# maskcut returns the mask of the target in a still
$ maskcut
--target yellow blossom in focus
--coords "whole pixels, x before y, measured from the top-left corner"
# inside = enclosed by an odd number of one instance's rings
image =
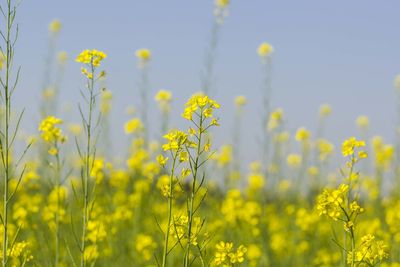
[[[354,137],[350,137],[350,138],[344,141],[342,145],[342,152],[343,156],[353,156],[356,148],[364,147],[365,146],[365,142],[360,140],[358,140]]]
[[[341,208],[344,202],[347,197],[346,194],[349,190],[349,186],[345,184],[341,184],[338,189],[331,190],[325,189],[322,194],[319,195],[317,199],[317,209],[320,215],[324,214],[334,220],[338,220],[343,213],[342,208]]]
[[[78,56],[77,55],[76,62],[82,63],[86,65],[92,65],[95,67],[101,66],[100,65],[101,61],[107,57],[107,56],[104,52],[94,49],[90,50],[86,50],[82,51]]]
[[[63,143],[66,141],[66,137],[62,134],[62,130],[57,126],[63,123],[62,120],[53,116],[48,116],[40,123],[39,130],[41,132],[41,136],[44,141],[52,146],[49,151],[50,155],[54,155],[58,153],[57,148],[56,148],[58,143]]]

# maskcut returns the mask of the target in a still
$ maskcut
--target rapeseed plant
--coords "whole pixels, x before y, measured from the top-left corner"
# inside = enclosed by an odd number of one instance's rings
[[[211,38],[205,58],[202,86],[203,93],[195,93],[185,104],[182,116],[187,124],[185,130],[174,128],[172,91],[160,90],[153,96],[161,114],[160,124],[150,124],[148,118],[151,106],[147,98],[151,92],[147,74],[153,55],[147,48],[136,51],[141,79],[140,90],[141,100],[137,114],[132,111],[122,129],[129,138],[124,157],[116,157],[113,153],[112,123],[113,93],[107,89],[102,63],[107,54],[97,50],[85,50],[75,59],[80,64],[86,87],[81,92],[85,102],[79,107],[82,123],[75,123],[62,114],[63,120],[58,117],[58,95],[68,56],[64,51],[56,55],[56,43],[62,28],[60,21],[55,20],[49,24],[49,48],[44,74],[39,130],[37,135],[17,135],[21,116],[14,118],[11,98],[19,72],[13,69],[16,27],[14,1],[6,0],[0,11],[6,20],[1,31],[0,58],[1,99],[0,112],[0,149],[3,193],[0,234],[2,238],[1,256],[2,266],[152,266],[202,266],[316,266],[400,266],[399,163],[399,139],[393,145],[381,136],[369,136],[369,117],[361,116],[355,121],[365,142],[352,137],[343,143],[340,152],[347,160],[339,175],[332,171],[336,145],[324,135],[333,109],[327,104],[320,106],[316,131],[301,126],[292,132],[288,130],[286,113],[281,108],[271,109],[271,79],[273,46],[263,42],[256,51],[262,62],[264,80],[262,84],[264,109],[260,114],[263,126],[258,147],[266,154],[252,160],[245,172],[241,144],[247,145],[249,140],[242,137],[242,124],[247,118],[247,106],[251,101],[240,95],[234,99],[233,130],[218,148],[212,140],[212,129],[220,124],[216,112],[221,106],[204,92],[215,94],[215,65],[222,24],[228,14],[231,0],[216,0]],[[16,144],[20,137],[23,141],[22,157],[33,144],[39,156],[21,159]],[[396,77],[394,85],[400,97],[400,78]],[[150,139],[156,130],[162,132],[162,138]],[[68,149],[72,141],[77,145],[76,153]]]

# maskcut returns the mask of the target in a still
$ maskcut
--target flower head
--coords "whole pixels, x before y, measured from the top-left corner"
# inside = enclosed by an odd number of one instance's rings
[[[48,27],[50,33],[55,34],[57,34],[61,29],[62,25],[60,21],[61,20],[55,19],[52,21],[51,21]]]
[[[215,260],[215,264],[218,266],[222,265],[223,266],[231,266],[236,263],[240,263],[244,261],[244,256],[247,251],[247,249],[245,246],[241,245],[236,249],[236,252],[233,248],[233,243],[220,241],[216,246]]]
[[[237,108],[240,108],[244,106],[247,102],[247,100],[245,96],[240,95],[236,97],[235,100],[235,104]]]
[[[76,62],[82,63],[86,65],[92,65],[95,67],[101,66],[100,65],[101,61],[107,57],[107,56],[104,52],[94,49],[90,50],[85,50],[80,53],[76,59]]]
[[[151,58],[152,55],[150,50],[146,48],[144,48],[136,50],[135,54],[138,59],[142,62],[148,62]]]
[[[213,110],[221,108],[220,107],[220,105],[214,100],[210,99],[207,95],[199,94],[195,94],[189,99],[185,105],[185,107],[184,111],[182,115],[185,119],[190,120],[192,120],[193,115],[196,114],[200,116],[202,115],[206,118],[212,118],[213,116]]]
[[[259,56],[263,58],[267,57],[273,53],[274,51],[274,49],[270,43],[264,42],[258,47],[257,52]]]

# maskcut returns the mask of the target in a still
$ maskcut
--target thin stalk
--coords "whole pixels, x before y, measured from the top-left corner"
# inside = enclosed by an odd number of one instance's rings
[[[147,128],[149,127],[148,122],[148,116],[147,112],[148,106],[148,92],[147,92],[149,88],[148,83],[149,85],[148,72],[148,66],[144,65],[142,70],[141,71],[141,81],[140,90],[142,107],[141,108],[141,117],[144,127],[144,136],[145,144],[147,144],[148,138],[149,129]]]
[[[162,267],[166,267],[167,266],[168,248],[169,237],[171,221],[172,221],[172,212],[173,196],[172,198],[173,190],[173,180],[175,172],[176,159],[177,159],[178,152],[174,155],[171,173],[169,183],[168,207],[168,223],[167,228],[164,239],[164,247],[163,256]]]
[[[89,198],[89,192],[88,188],[91,168],[90,159],[91,154],[92,122],[92,118],[94,106],[95,99],[94,90],[94,73],[95,69],[92,61],[91,66],[91,71],[92,75],[88,82],[88,87],[90,96],[89,101],[89,111],[88,118],[86,126],[87,130],[87,139],[86,150],[85,167],[84,165],[85,170],[83,186],[84,199],[83,214],[83,219],[81,243],[81,267],[86,267],[85,253],[86,245],[86,236],[87,226],[89,219],[88,208],[90,199]]]
[[[2,263],[3,267],[7,266],[8,257],[7,253],[8,247],[8,223],[9,189],[10,170],[9,157],[10,152],[9,141],[10,143],[9,136],[11,103],[10,98],[10,81],[11,63],[13,55],[12,50],[11,36],[12,24],[12,15],[11,0],[7,0],[7,12],[6,47],[7,47],[6,70],[4,88],[5,110],[5,118],[4,141],[3,153],[4,169],[4,183],[3,224],[4,228],[3,237],[3,252]]]
[[[57,200],[57,206],[55,218],[56,229],[55,240],[55,262],[54,266],[57,267],[59,266],[60,237],[60,233],[61,235],[59,224],[60,226],[60,217],[59,219],[61,200],[60,200],[61,174],[61,165],[59,153],[57,152],[56,157],[56,180]],[[57,146],[56,146],[57,151],[59,150]]]
[[[196,188],[197,176],[199,168],[199,162],[201,151],[202,135],[204,131],[203,126],[203,122],[204,118],[203,116],[203,112],[201,109],[200,114],[200,121],[198,129],[199,129],[199,133],[197,149],[197,155],[194,162],[193,171],[194,169],[193,175],[193,179],[190,197],[189,200],[188,218],[187,237],[188,238],[186,250],[184,260],[184,267],[189,267],[190,249],[191,243],[192,227],[194,212],[194,202],[196,195],[197,190]]]

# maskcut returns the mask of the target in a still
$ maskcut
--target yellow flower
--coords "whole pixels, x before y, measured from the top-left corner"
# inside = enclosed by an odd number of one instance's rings
[[[295,138],[298,142],[303,142],[308,141],[311,135],[311,134],[306,128],[302,127],[303,128],[299,128],[297,131]]]
[[[181,131],[177,130],[173,130],[168,133],[169,134],[164,135],[164,137],[168,142],[163,145],[162,147],[164,151],[170,151],[168,150],[175,151],[182,149],[185,144],[187,143],[187,139],[188,135],[185,133]]]
[[[124,127],[125,133],[126,134],[138,133],[139,131],[143,130],[144,127],[140,119],[139,118],[135,118],[125,123]]]
[[[221,8],[225,8],[229,5],[230,1],[231,0],[216,0],[215,2],[217,7]]]
[[[259,46],[257,51],[259,56],[264,58],[268,56],[274,52],[274,48],[268,43],[265,42],[263,43]]]
[[[189,99],[185,105],[185,107],[184,111],[182,115],[185,119],[190,120],[192,120],[192,115],[196,114],[200,116],[200,112],[207,118],[212,118],[213,116],[212,112],[216,109],[220,108],[220,106],[216,101],[211,99],[207,96],[202,94],[195,94]],[[217,126],[217,123],[212,124]]]
[[[58,33],[61,29],[62,25],[60,21],[61,20],[56,19],[54,20],[50,23],[48,29],[49,27],[49,32],[54,34]]]
[[[235,99],[235,104],[237,108],[240,108],[244,106],[247,102],[247,100],[245,96],[239,95],[241,96],[237,96]]]
[[[136,239],[135,246],[136,251],[138,251],[145,261],[148,261],[152,259],[153,255],[154,252],[157,247],[157,244],[150,235],[139,234]]]
[[[302,157],[300,155],[296,154],[289,154],[287,158],[287,162],[288,166],[295,168],[295,167],[299,167],[301,165],[302,161]]]
[[[163,155],[158,155],[157,157],[157,161],[161,166],[165,166],[168,160],[168,157],[164,157]]]
[[[322,105],[320,107],[319,114],[321,118],[329,116],[332,112],[332,109],[330,105],[326,104]]]
[[[77,55],[76,62],[82,63],[86,65],[96,67],[100,66],[101,61],[107,57],[107,56],[104,52],[94,49],[90,50],[86,50],[82,51],[78,56]]]
[[[342,147],[342,153],[344,157],[349,156],[353,156],[356,148],[363,147],[365,146],[365,143],[366,142],[357,140],[355,137],[351,137],[343,142]]]
[[[233,248],[233,243],[220,241],[216,246],[217,252],[216,250],[215,257],[215,264],[218,266],[222,265],[223,266],[231,266],[236,263],[240,263],[244,261],[244,256],[247,251],[247,248],[242,245],[238,247],[236,251]]]
[[[356,121],[357,126],[361,129],[365,130],[368,129],[370,122],[369,123],[369,118],[366,116],[359,116]]]
[[[347,197],[346,194],[349,190],[349,186],[345,184],[341,184],[338,189],[332,190],[325,189],[322,194],[319,195],[317,199],[317,210],[321,216],[323,214],[334,220],[338,220],[342,214],[342,205]]]
[[[159,90],[155,96],[155,100],[158,102],[170,102],[172,99],[172,93],[170,91],[164,90]]]
[[[48,116],[40,123],[39,130],[41,132],[41,136],[42,138],[45,142],[53,145],[58,142],[62,142],[61,143],[65,142],[66,138],[62,133],[62,129],[57,126],[63,123],[63,121],[62,120],[53,116]],[[56,150],[52,150],[53,153]]]
[[[347,262],[351,264],[354,258],[356,264],[357,262],[359,266],[361,263],[365,263],[365,266],[375,266],[381,263],[384,259],[388,258],[388,247],[383,241],[379,241],[375,240],[375,235],[367,234],[361,238],[361,244],[358,245],[354,251],[350,251],[347,256]]]
[[[68,58],[68,54],[64,51],[60,52],[59,52],[57,56],[57,57],[59,64],[63,65],[67,62]]]
[[[145,62],[149,61],[151,58],[151,51],[149,49],[143,48],[142,49],[138,49],[135,53],[136,56],[140,61]]]
[[[268,127],[268,130],[273,130],[277,128],[282,125],[283,119],[284,114],[283,109],[279,108],[275,110],[270,114],[270,116],[267,127]]]

